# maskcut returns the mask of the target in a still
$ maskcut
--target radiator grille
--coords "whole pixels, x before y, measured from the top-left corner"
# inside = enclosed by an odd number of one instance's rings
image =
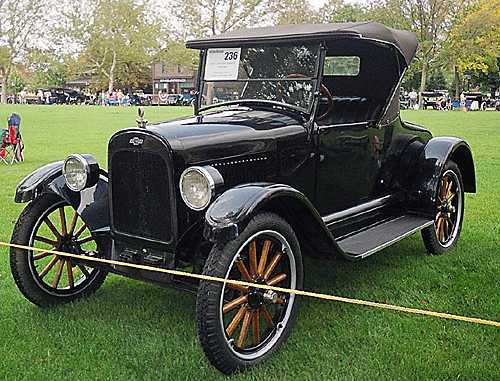
[[[168,242],[171,238],[172,233],[171,218],[171,201],[168,166],[160,155],[148,152],[127,150],[116,152],[111,159],[111,183],[112,189],[113,223],[115,231],[140,237]]]

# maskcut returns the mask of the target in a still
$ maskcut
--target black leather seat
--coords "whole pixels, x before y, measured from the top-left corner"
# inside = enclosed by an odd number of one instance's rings
[[[330,113],[320,124],[324,125],[327,124],[339,124],[363,122],[375,119],[381,107],[379,103],[375,103],[365,97],[351,96],[333,96],[333,107]],[[326,99],[321,101],[319,115],[321,115],[326,109]]]

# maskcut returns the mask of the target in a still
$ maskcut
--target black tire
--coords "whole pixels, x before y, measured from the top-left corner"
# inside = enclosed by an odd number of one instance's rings
[[[54,288],[45,283],[44,276],[37,270],[36,257],[40,253],[14,248],[10,249],[10,263],[12,275],[17,286],[24,296],[37,306],[44,307],[70,302],[76,299],[90,295],[102,285],[107,275],[106,271],[95,269],[89,269],[85,266],[76,264],[69,260],[47,254],[46,258],[50,258],[50,262],[59,258],[52,266],[56,271],[58,266],[62,267],[68,283],[66,288],[58,288],[62,275],[62,271],[58,276],[57,284]],[[58,209],[71,209],[65,201],[53,194],[42,194],[25,207],[15,225],[11,241],[14,244],[32,246],[34,242],[34,238],[42,224],[42,220]],[[75,272],[82,275],[79,279],[73,278]],[[55,248],[62,251],[69,251],[66,246],[63,250],[60,246]],[[68,279],[71,270],[71,281]],[[63,240],[56,239],[58,243]],[[84,226],[82,231],[86,231]]]
[[[458,166],[453,161],[449,160],[445,165],[436,192],[436,212],[434,224],[422,230],[422,236],[425,247],[430,254],[439,255],[451,250],[455,247],[460,237],[464,213],[464,196],[462,175]],[[445,178],[448,178],[452,180],[455,196],[453,196],[450,202],[446,202],[447,205],[440,201],[440,197],[441,187]],[[447,231],[451,230],[448,235],[444,233],[445,227]],[[448,224],[452,224],[451,229],[448,229]],[[446,219],[445,223],[439,220]],[[441,234],[441,224],[443,230]],[[445,214],[443,211],[450,212]]]
[[[198,335],[205,354],[211,363],[223,373],[228,374],[254,366],[270,357],[288,338],[297,315],[297,297],[289,295],[284,297],[274,293],[260,294],[258,289],[248,289],[248,302],[241,305],[228,326],[224,323],[224,319],[232,319],[222,310],[229,304],[223,304],[228,293],[237,292],[219,282],[210,282],[202,281],[198,290],[197,306]],[[270,261],[264,259],[264,265],[270,264],[265,270],[264,278],[256,281],[270,283],[284,273],[280,273],[276,278],[269,279],[268,268],[278,269],[277,265],[272,266],[276,257],[283,251],[288,255],[281,255],[280,272],[284,268],[290,270],[288,283],[279,286],[302,289],[303,281],[303,267],[299,243],[294,232],[288,223],[277,215],[270,213],[263,213],[254,217],[243,232],[234,240],[224,245],[214,246],[207,259],[203,273],[210,276],[235,279],[233,271],[239,267],[237,262],[243,262],[243,249],[249,247],[256,241],[255,248],[260,248],[261,255],[258,268],[261,269],[260,262],[264,256],[264,248],[268,240],[280,239],[269,244],[268,249]],[[251,316],[246,326],[254,329],[254,315],[259,322],[264,316],[264,324],[257,323],[258,335],[252,334],[252,348],[244,348],[247,338],[246,333],[242,345],[239,344],[247,315]],[[245,315],[240,317],[241,325],[238,340],[231,339],[237,328],[228,336],[229,327],[240,312]],[[260,328],[265,326],[266,336],[261,336]],[[276,307],[278,312],[270,314],[268,309]],[[260,304],[258,300],[249,295],[261,295]],[[264,240],[264,245],[260,246],[259,240]],[[283,245],[282,237],[288,245]],[[279,234],[273,237],[270,232]],[[245,296],[244,292],[240,290],[240,295]],[[281,307],[276,306],[279,299]],[[281,250],[277,249],[281,242]],[[268,319],[272,317],[272,325]],[[252,268],[250,263],[250,273],[252,273]]]

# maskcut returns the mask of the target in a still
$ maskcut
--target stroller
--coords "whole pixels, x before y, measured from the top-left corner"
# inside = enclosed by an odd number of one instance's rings
[[[8,119],[8,129],[3,129],[1,136],[0,159],[3,163],[8,164],[12,164],[24,161],[24,146],[20,132],[20,125],[21,119],[18,114],[12,113]]]

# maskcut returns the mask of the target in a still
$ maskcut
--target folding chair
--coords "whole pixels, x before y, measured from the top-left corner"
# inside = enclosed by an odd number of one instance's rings
[[[20,130],[20,123],[21,119],[18,114],[13,113],[8,119],[8,129],[2,130],[1,139],[0,155],[0,159],[3,163],[13,165],[11,164],[18,163],[24,161],[24,146],[21,135]]]

